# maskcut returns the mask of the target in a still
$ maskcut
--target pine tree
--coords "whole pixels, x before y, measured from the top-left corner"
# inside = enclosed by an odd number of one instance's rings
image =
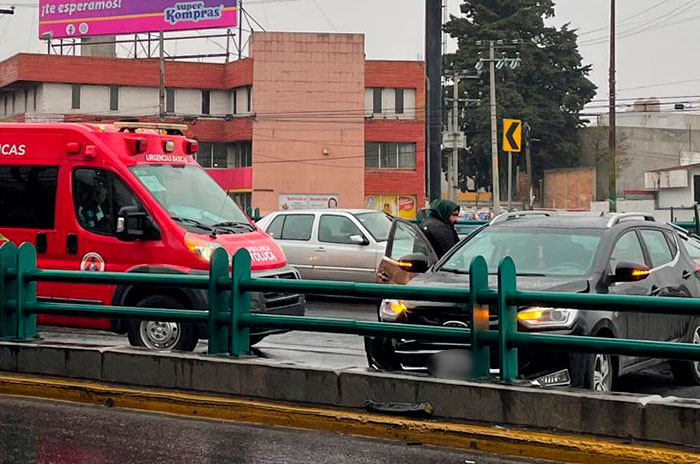
[[[588,78],[591,67],[583,64],[578,49],[576,32],[567,24],[559,28],[545,25],[545,20],[554,16],[554,0],[465,0],[461,7],[462,17],[452,17],[444,29],[458,41],[458,51],[453,55],[447,56],[445,66],[448,73],[450,69],[473,71],[481,53],[484,58],[488,58],[488,50],[476,45],[477,41],[502,40],[507,43],[519,38],[524,43],[516,48],[504,50],[510,58],[519,52],[521,60],[520,67],[514,70],[504,67],[496,72],[500,152],[502,122],[503,118],[521,119],[531,126],[531,137],[540,141],[531,144],[534,178],[541,178],[545,169],[575,166],[580,156],[579,130],[585,123],[579,116],[584,107],[595,96],[596,87]],[[491,154],[489,85],[487,62],[480,80],[462,80],[461,97],[481,99],[481,106],[467,108],[462,128],[467,134],[467,148],[461,156],[462,166],[467,166],[460,176],[462,187],[466,187],[466,176],[475,177],[478,187],[491,186]],[[502,153],[499,161],[503,187],[507,174],[507,158]]]

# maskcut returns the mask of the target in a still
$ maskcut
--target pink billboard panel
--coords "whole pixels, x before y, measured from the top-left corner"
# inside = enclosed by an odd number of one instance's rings
[[[200,0],[194,1],[156,0],[40,0],[39,31],[40,38],[69,38],[89,36],[131,34],[135,33],[233,27],[237,25],[237,0]]]

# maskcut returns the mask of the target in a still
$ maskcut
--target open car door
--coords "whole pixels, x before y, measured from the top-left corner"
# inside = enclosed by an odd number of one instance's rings
[[[415,276],[424,272],[437,262],[438,258],[427,238],[416,225],[401,219],[396,218],[389,235],[385,255],[379,265],[376,275],[376,283],[406,284]]]

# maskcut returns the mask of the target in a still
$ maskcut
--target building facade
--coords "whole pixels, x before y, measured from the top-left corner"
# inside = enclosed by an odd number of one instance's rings
[[[189,126],[187,135],[201,142],[197,160],[222,187],[242,206],[259,207],[263,213],[286,208],[318,207],[325,205],[353,208],[368,207],[411,218],[425,201],[424,64],[416,61],[366,61],[363,34],[330,34],[259,32],[251,37],[250,57],[225,64],[166,61],[165,66],[165,91],[161,109],[158,60],[102,57],[20,54],[0,63],[0,121],[77,121],[106,122],[123,119],[156,120],[161,111],[168,122],[183,122]]]

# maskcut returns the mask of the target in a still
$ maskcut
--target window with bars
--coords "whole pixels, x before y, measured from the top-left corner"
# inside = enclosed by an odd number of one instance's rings
[[[110,108],[111,111],[118,111],[119,107],[119,86],[115,85],[111,85],[109,88]]]
[[[79,84],[72,84],[72,94],[71,109],[80,109],[81,103],[81,85]]]
[[[383,118],[414,119],[416,115],[416,90],[409,88],[367,88],[365,92],[365,112],[367,117]]]
[[[205,115],[209,115],[211,113],[210,109],[211,103],[211,95],[209,90],[202,90],[201,95],[202,104],[201,105],[201,114]]]
[[[367,142],[365,146],[365,165],[366,169],[415,169],[415,143],[391,142]]]
[[[173,88],[167,88],[166,91],[166,112],[169,113],[175,113],[175,89]]]

